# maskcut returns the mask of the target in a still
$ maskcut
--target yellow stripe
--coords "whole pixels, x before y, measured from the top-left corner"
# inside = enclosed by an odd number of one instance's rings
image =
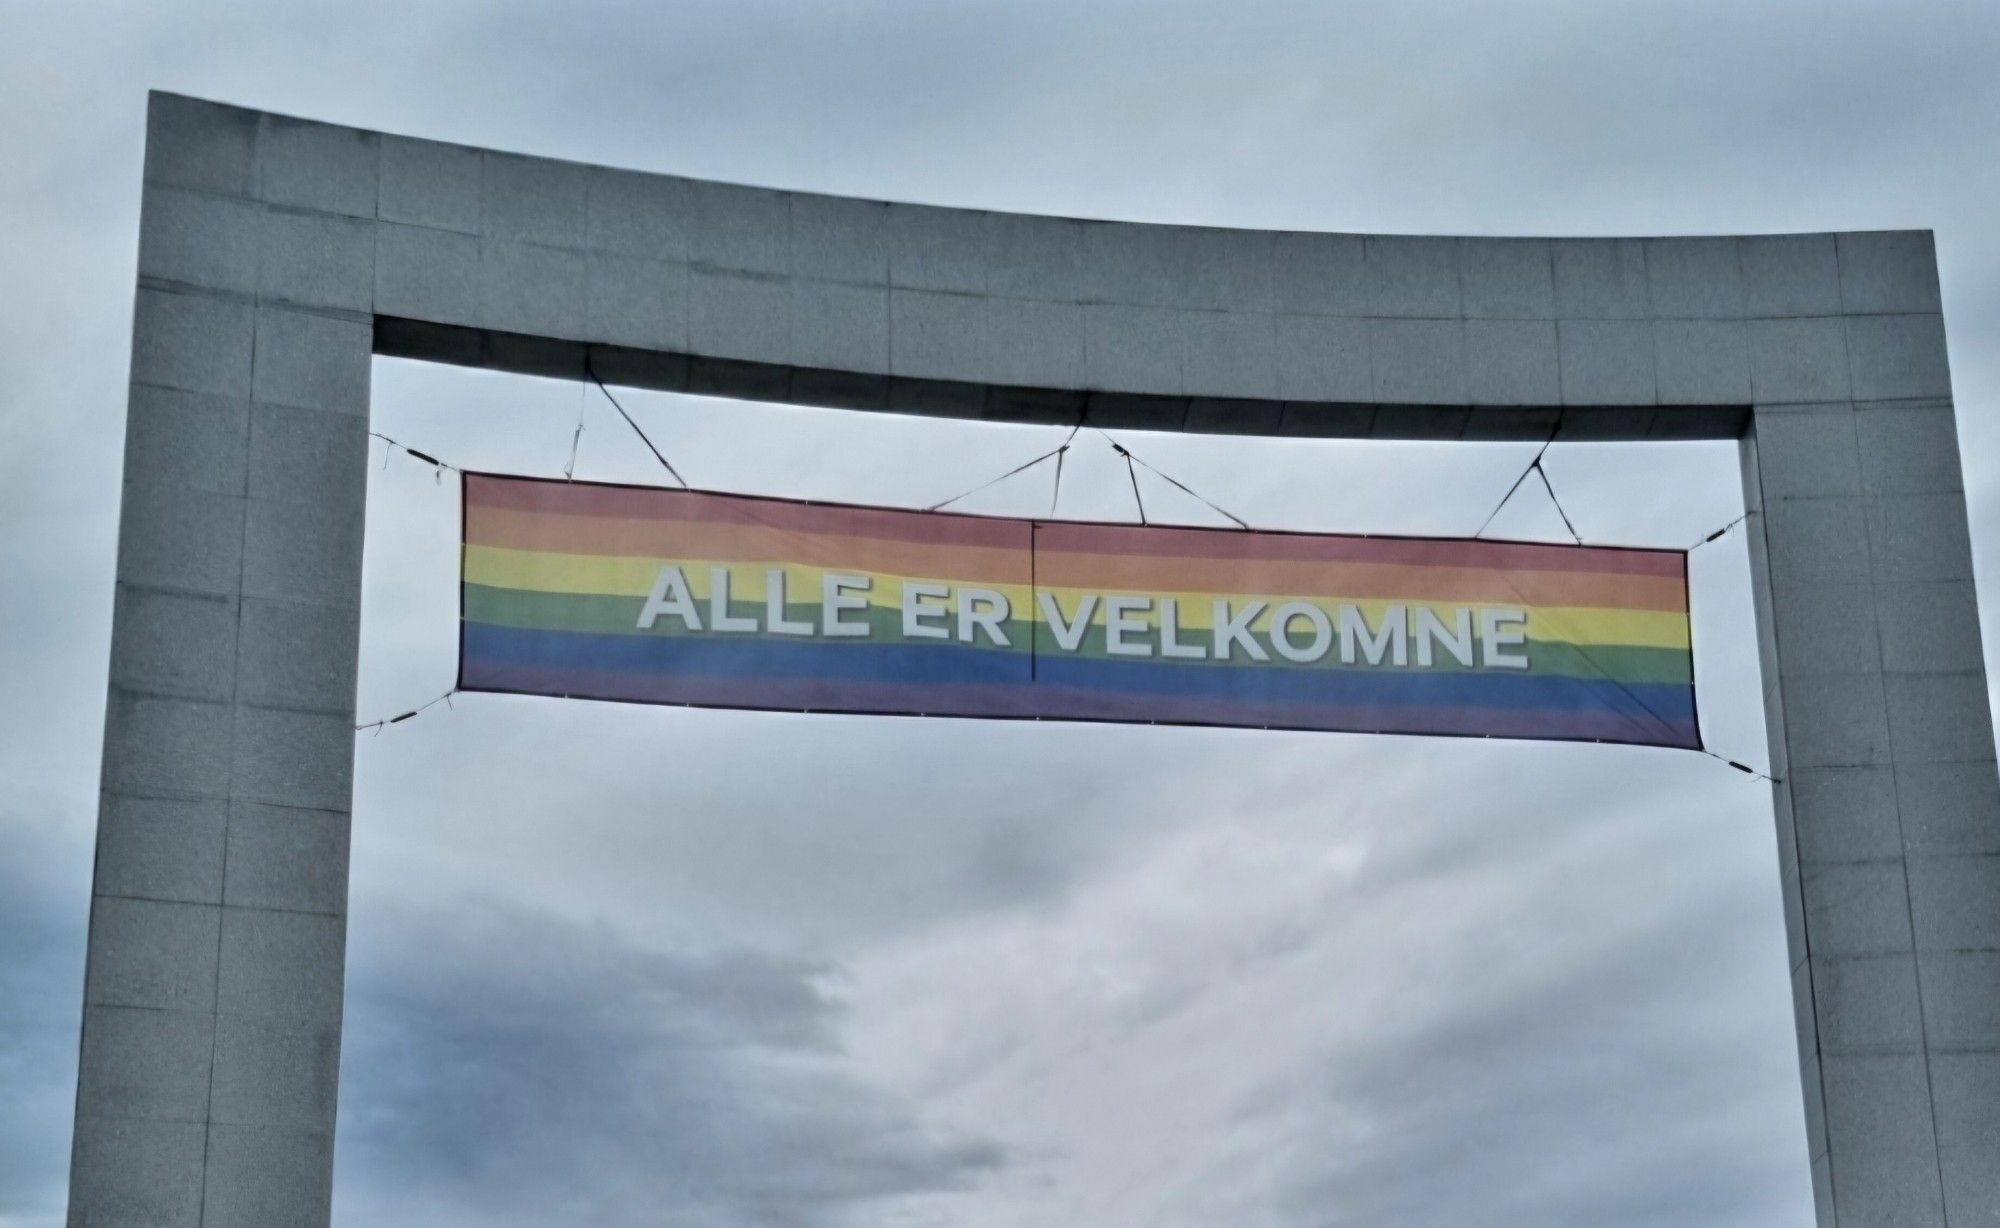
[[[707,600],[712,567],[730,568],[730,594],[735,601],[765,601],[767,570],[783,570],[787,597],[795,604],[817,604],[825,569],[799,565],[735,564],[705,560],[667,560],[522,551],[470,544],[464,548],[465,581],[497,588],[554,593],[582,593],[643,598],[649,594],[663,564],[680,564],[695,598]],[[1688,616],[1683,612],[1590,607],[1520,606],[1527,614],[1527,635],[1536,641],[1684,649],[1690,645]],[[1451,612],[1463,608],[1492,608],[1498,603],[1453,603],[1319,597],[1306,600],[1327,609],[1346,604],[1357,606],[1373,626],[1379,626],[1386,607],[1432,608],[1451,626]],[[1177,600],[1183,630],[1211,628],[1214,594],[1188,592],[1132,594]],[[967,582],[856,571],[877,581],[868,598],[876,606],[896,608],[902,584],[912,581],[966,586]],[[1239,611],[1247,601],[1264,600],[1266,608],[1251,626],[1267,631],[1272,609],[1293,596],[1232,594],[1221,597]],[[979,585],[1005,594],[1018,616],[1031,612],[1033,593],[1026,585]],[[1047,588],[1067,618],[1079,610],[1086,589]],[[1106,618],[1101,592],[1091,622],[1101,626]],[[1156,626],[1156,613],[1134,616]],[[1038,607],[1030,615],[1041,621]]]

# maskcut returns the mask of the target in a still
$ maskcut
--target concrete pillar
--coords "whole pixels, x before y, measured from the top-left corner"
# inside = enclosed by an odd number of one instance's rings
[[[156,96],[150,123],[96,872],[69,1215],[74,1225],[310,1225],[328,1221],[341,1026],[348,842],[374,264],[374,211],[375,138]]]

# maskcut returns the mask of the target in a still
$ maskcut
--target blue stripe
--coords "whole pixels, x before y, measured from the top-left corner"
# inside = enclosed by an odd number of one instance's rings
[[[463,625],[463,652],[469,660],[545,668],[938,685],[967,684],[1048,685],[1100,691],[1293,703],[1397,705],[1617,713],[1647,724],[1693,725],[1694,689],[1689,684],[1635,683],[1520,674],[1312,668],[1272,669],[1045,656],[1033,665],[1025,654],[987,651],[948,642],[931,645],[847,643],[742,636],[640,636],[520,629],[467,621]]]

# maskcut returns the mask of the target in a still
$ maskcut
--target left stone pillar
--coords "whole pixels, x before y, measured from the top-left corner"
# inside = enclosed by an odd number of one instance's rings
[[[71,1225],[311,1226],[328,1224],[343,996],[346,895],[374,274],[377,137],[156,94],[149,115],[113,635],[69,1213]]]

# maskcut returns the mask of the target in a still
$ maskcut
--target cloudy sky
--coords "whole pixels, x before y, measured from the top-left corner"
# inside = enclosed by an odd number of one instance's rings
[[[1317,735],[714,713],[471,695],[357,745],[354,885],[335,1220],[343,1224],[1012,1225],[1807,1224],[1811,1213],[1766,793],[1710,759],[1665,751]],[[1989,220],[2000,168],[2000,11],[1987,4],[1056,2],[201,4],[0,2],[0,374],[0,617],[0,1146],[0,1227],[60,1223],[81,985],[145,88],[534,153],[778,186],[1079,216],[1369,232],[1627,234],[1927,226],[1937,231],[1980,575],[1990,563],[2000,436],[1982,411],[2000,391],[2000,240]],[[1046,431],[832,414],[634,393],[626,401],[697,485],[893,504],[927,504],[1054,445]],[[1129,437],[1141,454],[1259,525],[1376,532],[1469,533],[1526,461],[1523,450]],[[649,481],[651,463],[594,390],[384,360],[375,372],[378,427],[465,466],[560,473],[581,415],[580,476]],[[439,694],[452,680],[454,491],[403,457],[372,469],[361,715],[388,715]],[[1683,546],[1741,510],[1730,448],[1565,446],[1549,466],[1580,529],[1593,540]],[[1760,761],[1740,540],[1695,555],[1698,661],[1711,743]],[[1129,518],[1122,473],[1096,448],[1064,477],[1068,514]],[[1030,475],[979,497],[976,511],[1039,511],[1048,490]],[[1549,508],[1526,496],[1495,527],[1528,538],[1561,533]],[[1213,514],[1156,486],[1151,511],[1204,524]]]

